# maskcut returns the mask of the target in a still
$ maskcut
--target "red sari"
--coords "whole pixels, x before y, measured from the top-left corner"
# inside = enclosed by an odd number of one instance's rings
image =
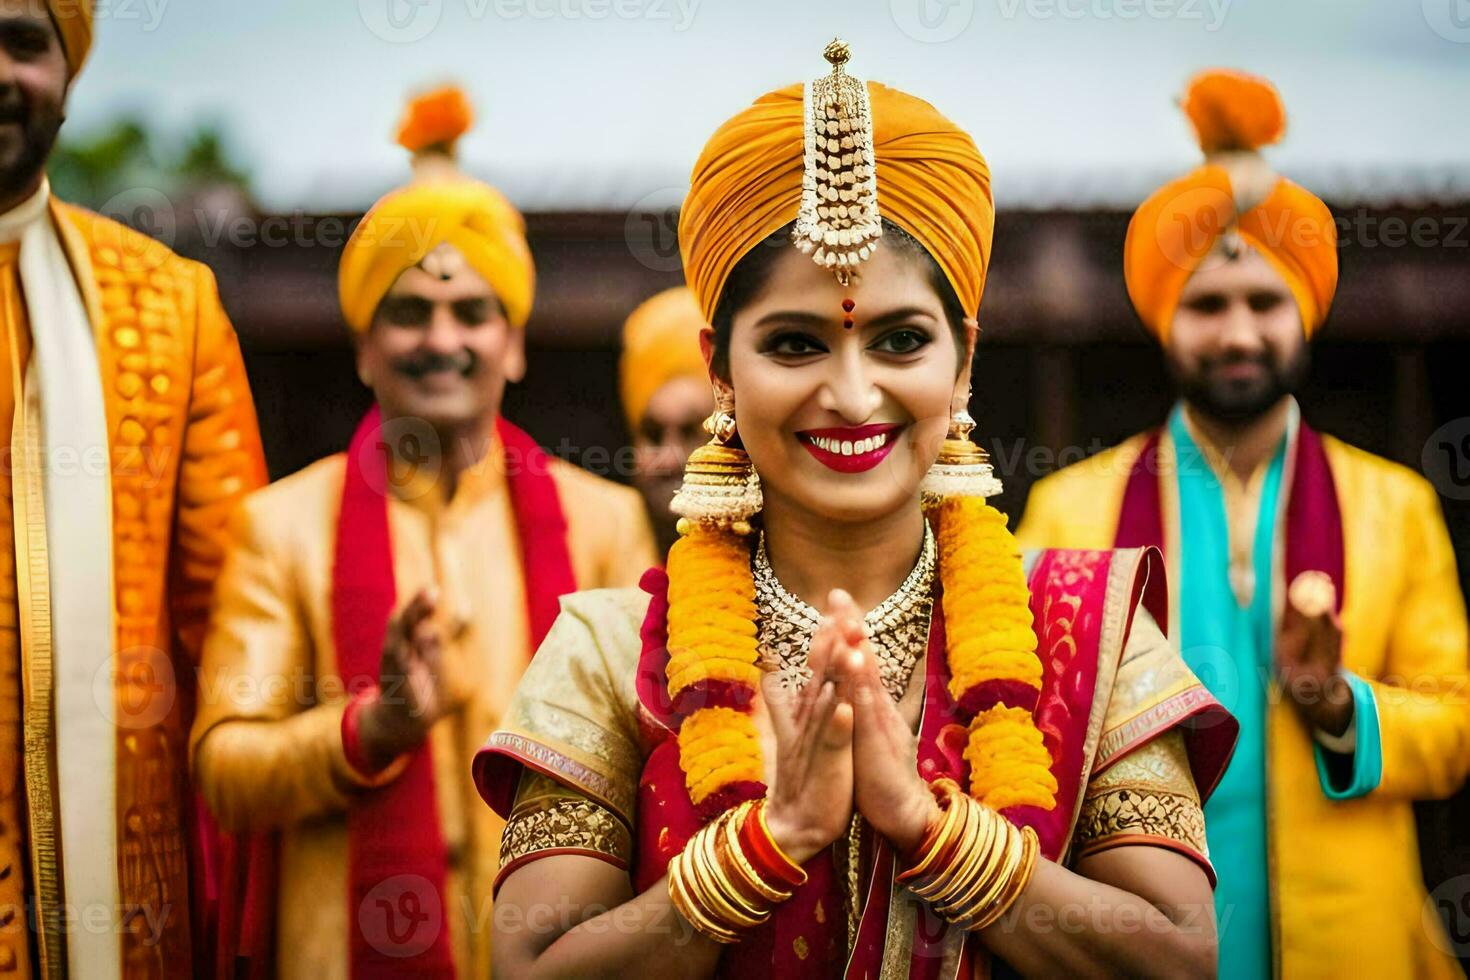
[[[1157,690],[1130,680],[1126,696],[1118,690],[1123,651],[1140,607],[1162,626],[1168,613],[1161,558],[1154,549],[1109,551],[1043,551],[1028,566],[1031,605],[1045,674],[1036,717],[1050,753],[1059,788],[1056,808],[1016,807],[1004,813],[1012,822],[1035,828],[1047,859],[1066,862],[1088,781],[1138,747],[1176,728],[1182,730],[1194,783],[1203,798],[1214,787],[1234,747],[1235,721],[1179,663],[1158,674],[1176,681]],[[575,650],[542,650],[517,695],[528,709],[507,712],[507,727],[494,735],[475,761],[476,783],[488,803],[509,817],[522,770],[542,774],[606,806],[632,827],[634,844],[628,868],[635,890],[642,892],[662,878],[670,860],[702,825],[686,789],[675,736],[677,720],[667,693],[667,576],[652,568],[641,582],[648,599],[630,704],[613,709],[636,718],[638,731],[624,740],[641,757],[641,769],[611,772],[595,760],[606,740],[579,745],[562,735],[602,709],[587,705],[563,677],[611,667],[606,649],[591,663],[554,663],[557,656],[590,661]],[[718,973],[723,976],[903,976],[912,980],[973,975],[989,968],[981,943],[950,927],[894,879],[901,869],[888,842],[863,824],[856,862],[848,859],[846,842],[836,844],[806,863],[809,880],[763,924],[725,951]],[[969,784],[963,753],[968,719],[949,694],[942,604],[936,601],[922,680],[925,688],[918,730],[918,769],[927,781],[944,775]],[[849,949],[849,883],[853,875],[861,903]],[[595,677],[589,688],[617,696],[627,677]],[[569,726],[539,721],[563,704],[576,720]],[[1127,697],[1128,710],[1119,715],[1111,701]],[[529,856],[576,852],[562,847]],[[1177,657],[1167,646],[1158,656]]]

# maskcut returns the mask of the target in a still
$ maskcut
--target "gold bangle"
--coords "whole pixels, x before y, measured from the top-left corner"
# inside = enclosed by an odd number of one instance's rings
[[[1012,875],[1022,856],[1023,838],[1019,831],[1004,818],[996,814],[995,819],[1000,826],[1003,839],[995,850],[985,872],[973,886],[960,894],[944,909],[935,909],[955,922],[967,922],[973,919],[978,911],[986,908],[1006,890]]]
[[[747,802],[728,814],[721,824],[721,833],[724,853],[728,855],[733,868],[743,882],[762,899],[773,904],[783,902],[792,897],[792,891],[784,891],[768,884],[750,862],[739,841],[739,826],[754,804]]]
[[[706,828],[703,849],[711,877],[720,886],[719,895],[744,915],[754,920],[752,925],[759,924],[769,917],[770,910],[757,899],[752,899],[745,893],[741,891],[732,879],[730,862],[722,858],[718,844],[723,831],[723,820],[728,819],[728,813]]]
[[[987,911],[970,929],[974,931],[984,929],[999,919],[1011,908],[1024,892],[1034,873],[1039,856],[1039,839],[1034,829],[1027,827],[1022,830],[1023,838],[1023,854],[1020,864],[1011,877],[1009,888],[996,903],[994,908]]]
[[[713,838],[713,825],[706,825],[690,840],[685,852],[689,857],[690,878],[688,882],[695,896],[706,912],[723,925],[736,929],[750,928],[760,924],[768,914],[751,907],[740,898],[731,894],[734,888],[720,868],[709,846]]]
[[[979,815],[966,797],[953,797],[950,804],[958,813],[954,827],[939,843],[946,846],[935,848],[936,855],[948,852],[950,864],[945,867],[928,869],[929,880],[913,888],[916,895],[930,901],[943,894],[950,888],[959,868],[968,864],[975,851],[975,836],[985,829],[977,826]]]
[[[667,882],[671,904],[693,929],[721,944],[730,944],[736,942],[739,938],[737,934],[721,926],[705,915],[687,891],[683,875],[682,852],[673,857],[668,867]]]
[[[963,797],[956,782],[947,778],[940,778],[929,785],[930,790],[943,812],[942,822],[930,842],[929,848],[905,875],[912,880],[921,880],[931,872],[933,863],[942,855],[953,841],[960,825],[966,815],[956,801]]]
[[[969,819],[966,825],[966,835],[961,844],[962,851],[957,854],[951,867],[940,872],[931,891],[931,903],[943,916],[945,908],[953,905],[957,897],[975,889],[977,880],[982,880],[991,873],[999,835],[1004,832],[997,822],[1003,819],[976,801],[966,798],[963,804],[969,812]]]
[[[702,829],[701,851],[708,880],[715,885],[717,896],[722,903],[734,909],[742,927],[748,928],[761,923],[769,916],[769,910],[752,901],[736,887],[730,876],[727,864],[720,859],[717,846],[720,832],[720,825],[718,820]]]
[[[972,820],[967,826],[972,827],[960,845],[960,850],[949,867],[940,873],[931,892],[933,908],[942,915],[946,906],[952,904],[955,897],[970,889],[977,876],[982,876],[991,861],[991,855],[994,850],[994,824],[988,823],[978,804],[972,806]]]

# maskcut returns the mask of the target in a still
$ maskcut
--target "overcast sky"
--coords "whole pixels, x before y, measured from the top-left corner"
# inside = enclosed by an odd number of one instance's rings
[[[676,201],[702,142],[721,121],[766,90],[823,73],[822,45],[836,33],[853,44],[852,72],[922,95],[971,131],[992,165],[998,203],[1046,203],[1047,199],[1132,203],[1159,177],[1197,162],[1199,150],[1173,101],[1192,71],[1211,64],[1243,68],[1273,78],[1283,93],[1290,121],[1285,141],[1269,156],[1280,171],[1331,186],[1421,172],[1470,173],[1470,0],[604,0],[99,0],[97,47],[72,96],[67,134],[80,136],[124,112],[140,113],[164,135],[207,119],[224,123],[234,155],[251,171],[259,199],[275,210],[359,209],[407,174],[406,154],[390,141],[406,92],[453,78],[470,92],[480,119],[461,147],[470,170],[503,186],[522,208],[613,206]]]

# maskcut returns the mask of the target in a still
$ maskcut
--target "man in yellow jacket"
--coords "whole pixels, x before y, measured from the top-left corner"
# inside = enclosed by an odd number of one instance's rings
[[[415,102],[399,140],[416,152],[414,182],[381,198],[356,229],[341,258],[338,287],[345,320],[354,332],[358,370],[377,402],[347,449],[252,495],[242,507],[206,645],[192,756],[200,791],[238,848],[225,867],[220,923],[230,977],[245,958],[252,974],[316,980],[370,976],[489,976],[491,905],[502,823],[476,799],[470,757],[489,735],[567,591],[634,584],[656,558],[639,495],[548,456],[500,414],[501,392],[525,370],[524,331],[533,296],[533,267],[520,216],[495,190],[458,172],[452,146],[469,121],[462,95],[450,88]]]
[[[1181,399],[1164,426],[1043,479],[1033,488],[1018,535],[1027,547],[1162,546],[1168,560],[1174,634],[1186,660],[1242,725],[1236,756],[1206,810],[1208,841],[1220,877],[1216,896],[1221,976],[1454,976],[1460,974],[1421,884],[1412,801],[1455,793],[1470,768],[1470,698],[1465,611],[1451,547],[1433,488],[1415,473],[1309,429],[1290,394],[1305,372],[1308,339],[1327,314],[1337,280],[1336,236],[1331,214],[1311,193],[1270,171],[1256,150],[1282,136],[1285,115],[1270,83],[1235,72],[1211,71],[1195,77],[1183,102],[1206,152],[1206,165],[1160,189],[1133,215],[1125,247],[1125,278],[1136,312],[1160,341]]]
[[[0,5],[0,451],[0,833],[0,973],[23,977],[190,978],[207,958],[206,933],[196,928],[211,894],[207,841],[185,768],[193,679],[231,511],[243,496],[265,481],[265,465],[240,349],[209,269],[130,229],[54,197],[44,171],[72,88],[91,48],[94,14],[90,0]]]

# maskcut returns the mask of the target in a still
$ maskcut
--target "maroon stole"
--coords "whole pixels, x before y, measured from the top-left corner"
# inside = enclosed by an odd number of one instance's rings
[[[1004,814],[1016,824],[1035,828],[1046,856],[1056,861],[1066,850],[1090,759],[1083,757],[1096,686],[1105,599],[1113,555],[1110,551],[1046,550],[1030,574],[1031,606],[1044,668],[1043,688],[1035,716],[1051,753],[1060,791],[1053,811],[1017,806]],[[770,920],[724,952],[719,971],[722,976],[877,977],[882,964],[898,860],[889,844],[865,825],[859,863],[864,902],[853,952],[847,955],[843,876],[830,847],[806,864],[809,881],[775,911]],[[674,735],[678,722],[666,693],[667,575],[658,568],[644,575],[642,586],[652,597],[642,631],[643,648],[637,680],[640,701],[663,736],[646,761],[639,787],[634,890],[642,892],[664,875],[669,861],[702,825],[685,786]],[[968,770],[963,758],[968,718],[947,692],[949,677],[941,603],[935,603],[926,662],[925,695],[919,728],[918,769],[927,781],[946,775],[967,786]],[[946,924],[921,903],[916,913],[909,976],[913,980],[937,980],[944,962]],[[1131,597],[1162,617],[1165,604],[1162,574],[1140,572],[1134,578]],[[962,950],[959,975],[966,975],[978,944],[967,942]],[[1150,552],[1142,561],[1157,564],[1158,556]]]
[[[430,742],[416,748],[402,774],[386,786],[363,793],[348,810],[350,969],[352,978],[453,977],[454,970],[444,892],[448,864],[438,816]],[[350,692],[377,684],[383,638],[397,600],[383,471],[387,464],[386,447],[380,444],[380,413],[374,406],[359,425],[348,450],[333,569],[332,620],[339,672]],[[547,457],[531,437],[501,417],[496,420],[496,437],[505,455],[508,487],[519,541],[532,650],[539,646],[558,613],[560,597],[576,589],[566,537],[566,522]],[[221,910],[224,933],[238,933],[222,943],[221,976],[267,977],[274,974],[273,918],[276,913],[277,846],[273,833],[228,842],[233,859],[225,873]],[[238,954],[246,964],[229,962]]]
[[[1288,463],[1285,513],[1285,543],[1283,561],[1284,583],[1290,583],[1302,571],[1315,570],[1328,574],[1337,587],[1337,608],[1340,613],[1346,588],[1343,526],[1333,476],[1320,435],[1300,421]],[[1128,476],[1115,537],[1114,547],[1165,547],[1161,476],[1175,470],[1159,457],[1162,429],[1151,433]]]

